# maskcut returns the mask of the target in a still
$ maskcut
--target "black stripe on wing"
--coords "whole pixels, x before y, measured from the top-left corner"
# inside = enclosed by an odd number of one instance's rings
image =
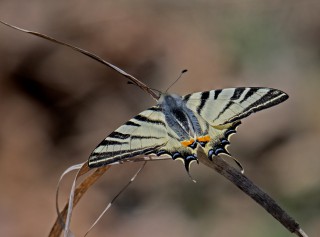
[[[287,94],[279,90],[274,89],[270,89],[270,91],[269,91],[259,99],[248,106],[238,115],[235,116],[231,118],[227,121],[222,124],[224,124],[231,123],[244,118],[255,112],[265,109],[278,104],[288,99],[289,97]]]
[[[151,107],[147,110],[153,111],[162,112],[162,108],[158,106],[154,106],[152,107]]]
[[[244,102],[250,98],[252,96],[257,93],[260,88],[256,87],[257,88],[250,88],[250,89],[245,95],[243,99],[239,102],[240,104]]]
[[[156,152],[157,149],[163,145],[158,145],[160,146],[144,147],[143,149],[139,149],[121,150],[110,152],[106,152],[92,153],[89,158],[88,163],[89,168],[94,168],[99,167],[118,162],[124,159],[130,158],[136,156],[145,154],[149,154],[153,152]]]
[[[247,88],[243,87],[238,87],[240,88],[235,88],[234,92],[231,98],[229,99],[234,100],[235,100],[239,99],[245,90]]]
[[[220,116],[222,116],[226,110],[230,108],[234,103],[233,101],[229,101],[225,106],[221,112],[220,110],[220,112],[214,120],[216,120],[220,118]]]
[[[110,138],[114,138],[123,140],[129,138],[130,136],[130,134],[126,134],[119,132],[115,131],[111,133],[108,137]]]
[[[206,92],[202,92],[201,95],[201,100],[200,104],[197,108],[198,115],[199,113],[201,116],[201,112],[203,108],[204,107],[206,102],[208,99],[210,95],[210,91],[204,91]]]
[[[189,100],[192,94],[189,94],[185,96],[184,97],[183,99],[184,101],[186,104]]]
[[[162,139],[163,137],[154,136],[150,136],[138,135],[133,135],[129,138],[133,140],[136,139]]]
[[[134,122],[130,120],[126,122],[125,125],[137,127],[140,127],[141,125]]]
[[[103,147],[111,145],[120,145],[129,144],[130,140],[134,140],[139,139],[137,140],[148,139],[162,139],[162,137],[157,136],[153,136],[135,135],[123,134],[120,136],[119,137],[119,132],[112,132],[107,138],[101,142],[100,143],[97,147]],[[130,139],[128,140],[124,140],[122,139],[123,137],[128,138],[126,137],[130,137]],[[116,136],[110,136],[114,134],[114,133],[118,133],[117,134]],[[111,140],[115,138],[120,139],[118,140]],[[125,136],[128,135],[130,136]]]
[[[134,119],[141,122],[145,122],[154,124],[161,125],[165,127],[166,127],[165,121],[164,123],[162,120],[154,120],[148,118],[148,117],[138,114],[140,115],[135,116]]]
[[[233,101],[238,100],[247,88],[243,87],[237,87],[239,88],[235,88],[233,93],[231,97],[230,96],[230,100],[219,113],[215,119],[213,120],[216,120],[220,118],[220,116],[222,116],[225,112],[226,111],[234,104],[237,103]],[[247,93],[251,91],[251,88]]]
[[[221,89],[217,90],[214,90],[214,99],[216,100],[217,99],[219,95],[222,91]]]
[[[119,145],[128,144],[128,142],[124,141],[117,141],[106,139],[102,141],[97,147],[111,145]]]

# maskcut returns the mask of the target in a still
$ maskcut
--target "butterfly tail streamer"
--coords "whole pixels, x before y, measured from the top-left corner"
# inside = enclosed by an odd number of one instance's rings
[[[287,229],[292,233],[293,233],[300,237],[309,237],[302,229],[298,223],[284,210],[276,203],[276,201],[258,187],[248,178],[236,169],[230,165],[220,157],[218,156],[212,159],[212,161],[206,158],[205,154],[203,150],[198,150],[198,159],[200,162],[213,169],[230,181],[255,201],[277,220]]]
[[[133,182],[141,171],[142,171],[145,166],[147,162],[146,160],[139,169],[133,176],[127,184],[120,190],[108,204],[106,207],[99,216],[96,220],[91,226],[85,234],[84,237],[86,237],[89,233],[100,220],[103,216],[110,208],[112,205],[116,200]]]
[[[57,44],[62,45],[87,56],[96,61],[112,69],[131,81],[132,83],[136,85],[144,91],[148,93],[153,99],[157,100],[159,99],[159,95],[155,94],[153,90],[135,77],[116,66],[110,63],[98,56],[88,51],[83,49],[61,41],[41,33],[25,29],[12,25],[1,20],[0,19],[0,23],[18,31],[33,35],[44,39]]]

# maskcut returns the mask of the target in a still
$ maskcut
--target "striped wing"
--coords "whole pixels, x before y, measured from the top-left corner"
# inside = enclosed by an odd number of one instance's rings
[[[178,135],[167,125],[164,114],[159,106],[153,106],[134,117],[113,132],[99,144],[91,154],[89,158],[89,168],[99,167],[110,164],[116,164],[128,161],[138,161],[172,159],[179,159],[183,161],[187,170],[188,170],[191,162],[196,160],[195,150],[189,147],[183,147],[180,142]]]
[[[194,93],[184,96],[184,100],[189,108],[205,120],[212,126],[226,125],[240,120],[255,112],[265,109],[278,104],[289,98],[287,94],[279,90],[269,88],[247,87],[240,87],[238,88],[231,88],[216,90]]]
[[[121,126],[113,132],[99,144],[91,154],[89,158],[89,167],[99,167],[104,165],[118,163],[126,159],[141,155],[155,153],[158,148],[165,146],[168,142],[169,138],[168,139],[167,127],[163,113],[161,112],[161,108],[157,106],[154,106],[142,112]]]
[[[166,123],[164,114],[159,106],[153,106],[134,117],[114,131],[97,146],[91,154],[89,158],[89,167],[91,168],[98,167],[110,164],[115,164],[127,161],[135,161],[165,159],[178,159],[185,160],[186,167],[188,170],[190,162],[196,159],[195,151],[188,147],[182,147],[178,137],[170,127]]]
[[[232,134],[236,133],[236,128],[241,124],[240,120],[255,112],[265,109],[278,104],[282,102],[288,98],[288,95],[279,90],[268,88],[243,88],[232,88],[195,93],[184,96],[184,100],[188,108],[189,108],[200,118],[205,120],[209,125],[205,132],[209,135],[210,139],[203,147],[203,148],[209,159],[220,154],[225,154],[230,155],[226,148],[230,143],[229,139]]]

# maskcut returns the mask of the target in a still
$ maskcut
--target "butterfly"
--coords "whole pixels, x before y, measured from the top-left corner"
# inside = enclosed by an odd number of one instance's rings
[[[168,156],[175,160],[182,160],[188,173],[192,162],[197,161],[197,153],[199,149],[203,149],[208,159],[212,160],[214,156],[221,154],[232,155],[228,152],[227,147],[230,143],[230,136],[236,132],[237,127],[241,124],[241,120],[258,111],[274,106],[288,99],[288,95],[280,90],[270,88],[256,87],[238,87],[207,91],[194,93],[183,96],[165,93],[161,94],[156,105],[145,110],[134,117],[121,126],[104,139],[94,150],[89,157],[88,164],[90,168],[95,168],[111,164],[118,164],[126,161],[147,160],[153,160],[162,159],[163,156]]]

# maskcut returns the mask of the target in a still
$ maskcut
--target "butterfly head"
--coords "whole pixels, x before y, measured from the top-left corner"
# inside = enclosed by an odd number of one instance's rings
[[[176,105],[180,106],[182,103],[182,97],[180,95],[174,94],[164,93],[160,93],[160,97],[158,101],[158,105]]]

